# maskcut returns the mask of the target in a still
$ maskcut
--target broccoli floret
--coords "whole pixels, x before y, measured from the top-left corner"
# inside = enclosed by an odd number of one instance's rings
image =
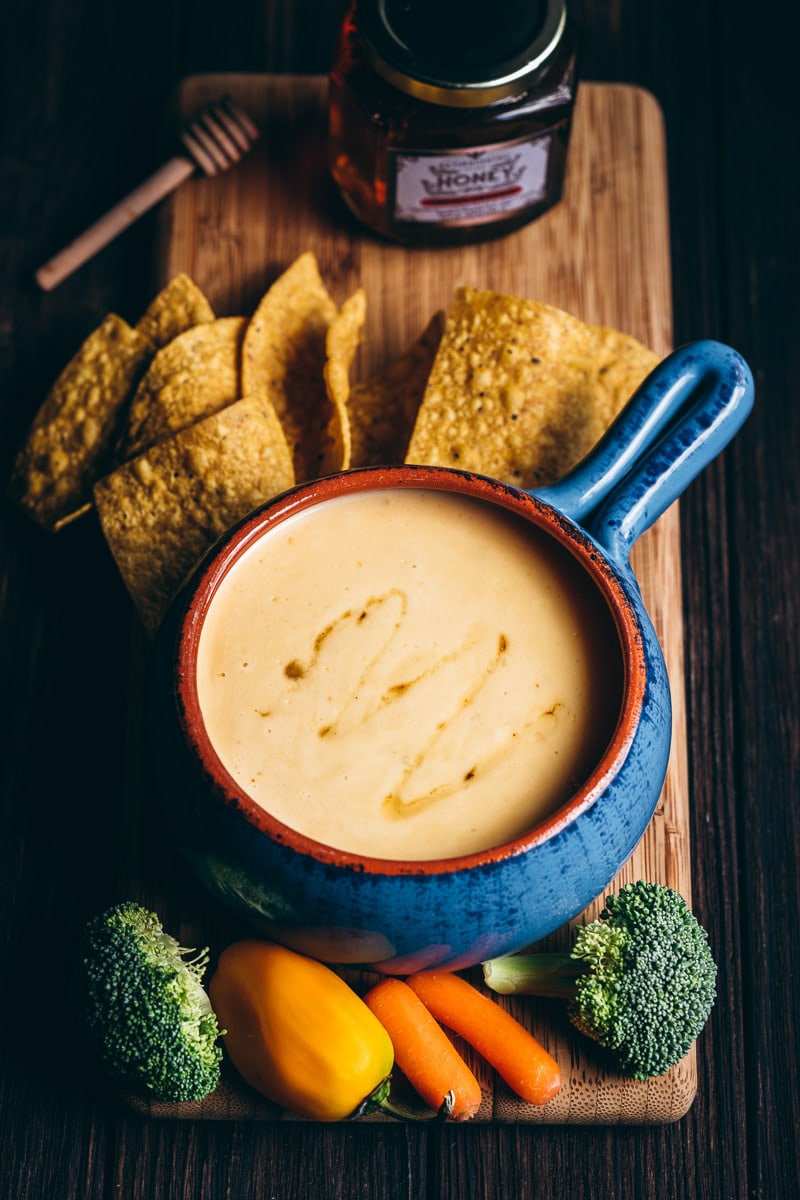
[[[484,978],[495,992],[565,997],[569,1000],[568,1015],[576,1028],[611,1052],[621,1073],[640,1081],[662,1074],[683,1058],[706,1023],[716,996],[716,968],[705,932],[680,894],[665,886],[641,881],[623,886],[617,894],[608,896],[598,919],[578,930],[571,954],[525,953],[484,962]]]
[[[156,914],[129,900],[112,907],[86,925],[76,973],[79,1005],[90,1037],[110,1077],[161,1100],[173,1102],[201,1099],[214,1090],[219,1081],[222,1053],[217,1041],[222,1032],[201,981],[208,962],[208,950],[196,952],[184,949],[165,930]]]

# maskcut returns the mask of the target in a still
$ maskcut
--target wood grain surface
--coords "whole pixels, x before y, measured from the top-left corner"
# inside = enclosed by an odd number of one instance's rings
[[[403,351],[438,308],[447,307],[458,284],[485,286],[559,306],[589,322],[612,326],[632,334],[664,355],[670,347],[671,302],[663,124],[658,104],[642,89],[589,84],[579,94],[564,200],[542,219],[501,242],[434,252],[410,250],[375,240],[353,224],[328,181],[324,160],[325,80],[317,78],[215,76],[186,80],[175,99],[180,120],[220,95],[231,94],[263,129],[263,142],[236,170],[212,179],[198,179],[175,194],[162,211],[158,266],[161,284],[184,270],[206,291],[218,315],[248,314],[268,285],[300,252],[314,250],[324,279],[339,303],[359,285],[367,292],[368,314],[356,374],[366,376]],[[499,997],[558,1060],[564,1082],[557,1097],[541,1109],[518,1100],[482,1060],[463,1047],[483,1087],[484,1101],[475,1121],[566,1124],[671,1122],[686,1114],[696,1091],[696,1047],[667,1075],[643,1083],[613,1075],[597,1051],[569,1026],[563,1004]],[[645,600],[661,639],[672,684],[674,719],[672,751],[666,783],[655,814],[643,838],[615,884],[640,878],[668,884],[690,899],[689,802],[686,762],[679,516],[677,504],[634,547],[633,561]],[[182,934],[218,950],[241,930],[221,928],[212,904],[176,905],[170,884],[151,870],[144,838],[131,837],[129,893],[142,896],[160,912],[175,910]],[[131,1100],[137,1111],[170,1119],[276,1119],[283,1115],[228,1073],[218,1091],[202,1103],[173,1106]],[[132,831],[141,818],[143,789],[140,771],[131,769],[126,790]],[[566,927],[548,940],[548,947],[568,947],[572,931]],[[578,919],[592,919],[601,905],[602,897]]]

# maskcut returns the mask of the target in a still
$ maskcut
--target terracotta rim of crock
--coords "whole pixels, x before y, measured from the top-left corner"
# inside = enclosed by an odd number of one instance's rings
[[[224,804],[236,809],[250,825],[276,842],[324,864],[373,875],[432,875],[490,866],[525,853],[562,832],[601,796],[626,759],[642,714],[646,684],[646,664],[642,634],[633,603],[610,561],[581,528],[533,495],[491,478],[449,468],[406,465],[359,468],[301,485],[262,505],[225,536],[201,565],[188,588],[178,626],[175,650],[175,693],[181,729],[207,783]],[[205,613],[222,579],[241,556],[264,533],[295,514],[330,499],[369,490],[405,487],[448,491],[485,500],[517,513],[556,538],[581,564],[600,589],[608,605],[619,637],[623,668],[621,712],[606,751],[586,781],[567,802],[520,837],[484,851],[444,859],[396,860],[360,855],[319,842],[277,820],[248,796],[223,766],[209,739],[200,709],[196,680],[196,658]]]

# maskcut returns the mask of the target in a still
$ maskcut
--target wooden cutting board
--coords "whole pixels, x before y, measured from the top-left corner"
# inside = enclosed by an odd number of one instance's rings
[[[191,77],[176,93],[176,120],[227,92],[250,112],[263,131],[263,140],[239,167],[215,179],[200,179],[183,186],[161,210],[157,284],[184,270],[205,290],[218,315],[248,315],[271,281],[302,251],[313,249],[330,292],[339,303],[358,285],[367,291],[368,314],[355,374],[364,377],[407,347],[437,308],[447,307],[458,284],[496,289],[560,306],[588,322],[616,326],[664,354],[671,349],[671,289],[664,131],[659,107],[651,95],[634,87],[586,84],[579,91],[564,198],[554,210],[506,239],[473,247],[432,251],[408,250],[379,242],[354,225],[329,181],[324,164],[325,81],[319,77],[213,76]],[[467,1053],[484,1087],[484,1105],[475,1120],[559,1124],[663,1123],[685,1114],[697,1089],[695,1051],[665,1076],[642,1084],[609,1074],[598,1052],[569,1026],[562,1001],[503,1000],[559,1060],[564,1084],[557,1098],[542,1109],[520,1103],[485,1065]],[[674,736],[667,780],[654,818],[618,882],[644,878],[673,886],[690,900],[690,864],[683,672],[683,642],[679,519],[675,505],[635,547],[633,559],[645,600],[663,644],[673,692]],[[152,852],[137,829],[137,771],[132,769],[128,789],[132,800],[130,886],[164,911],[179,914],[181,936],[219,952],[235,931],[221,923],[215,906],[180,876],[153,869]],[[215,1094],[202,1104],[137,1106],[151,1116],[180,1118],[291,1119],[228,1076]],[[547,948],[569,946],[569,929],[547,939]],[[580,919],[596,916],[597,902]],[[178,889],[158,880],[180,880]]]

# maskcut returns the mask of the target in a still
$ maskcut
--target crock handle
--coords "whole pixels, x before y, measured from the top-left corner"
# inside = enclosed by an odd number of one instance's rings
[[[721,451],[741,427],[753,406],[754,386],[751,371],[738,352],[716,341],[704,340],[685,345],[668,356],[649,375],[590,454],[555,485],[535,490],[532,494],[589,531],[613,561],[626,566],[632,545]]]

